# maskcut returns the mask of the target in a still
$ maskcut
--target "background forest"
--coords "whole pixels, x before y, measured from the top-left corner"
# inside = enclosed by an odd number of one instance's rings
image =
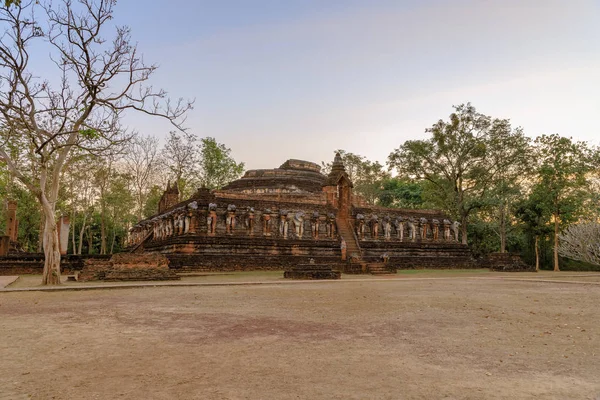
[[[385,165],[339,148],[355,189],[369,204],[399,208],[434,208],[443,210],[451,217],[461,222],[461,237],[478,257],[491,252],[519,252],[527,263],[550,269],[597,269],[600,262],[599,150],[587,143],[556,135],[543,135],[533,139],[526,136],[521,128],[512,127],[509,120],[496,118],[480,113],[470,104],[456,105],[448,119],[441,119],[426,130],[426,139],[406,141],[391,152]],[[210,137],[200,138],[190,133],[172,132],[162,147],[156,138],[134,135],[107,153],[90,154],[81,149],[64,168],[57,213],[71,217],[70,254],[106,254],[120,251],[128,229],[137,221],[155,214],[159,198],[167,185],[177,182],[182,200],[188,197],[199,187],[219,188],[242,175],[245,165],[232,159],[229,148]],[[26,251],[40,252],[40,207],[36,200],[9,172],[5,165],[0,164],[0,200],[18,200],[19,240]],[[27,148],[15,146],[13,157],[26,164],[28,159]],[[330,164],[323,163],[323,170],[326,174]]]

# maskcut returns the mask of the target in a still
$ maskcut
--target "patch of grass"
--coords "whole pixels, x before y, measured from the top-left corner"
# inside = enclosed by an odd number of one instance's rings
[[[405,270],[398,270],[396,274],[407,275],[429,274],[444,275],[452,275],[475,274],[489,274],[491,270],[487,269],[446,269],[442,270],[438,269],[409,269]]]

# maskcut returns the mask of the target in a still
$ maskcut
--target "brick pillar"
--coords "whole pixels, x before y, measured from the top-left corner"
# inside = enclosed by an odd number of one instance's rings
[[[18,225],[16,213],[17,207],[17,202],[10,200],[7,203],[7,227],[6,231],[7,235],[12,242],[16,242],[18,237]]]
[[[61,255],[66,255],[68,247],[69,239],[70,220],[69,216],[61,216],[59,220],[58,227],[59,244],[60,250]]]

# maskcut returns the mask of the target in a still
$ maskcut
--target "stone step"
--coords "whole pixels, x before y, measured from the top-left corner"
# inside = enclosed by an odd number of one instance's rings
[[[392,272],[388,269],[386,265],[381,263],[371,263],[367,265],[367,269],[369,273],[373,275],[377,275],[392,274]]]

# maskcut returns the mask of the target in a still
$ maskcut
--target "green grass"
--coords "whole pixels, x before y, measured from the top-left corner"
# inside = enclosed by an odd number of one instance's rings
[[[408,270],[398,270],[396,274],[403,275],[431,275],[431,274],[448,276],[470,274],[489,274],[491,271],[488,269],[446,269],[442,270],[438,269],[412,269]]]

